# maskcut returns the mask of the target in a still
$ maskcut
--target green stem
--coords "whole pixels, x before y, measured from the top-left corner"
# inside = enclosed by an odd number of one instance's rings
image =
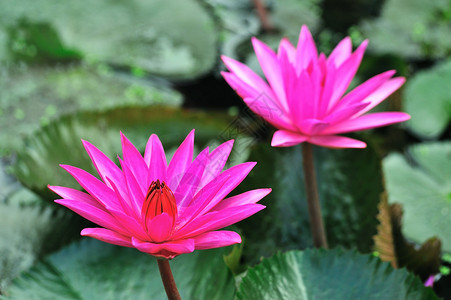
[[[315,171],[313,157],[313,149],[311,144],[304,142],[302,148],[303,162],[304,178],[307,197],[309,215],[312,234],[314,246],[317,248],[328,248],[327,240],[324,228],[319,200]]]
[[[162,280],[168,299],[169,300],[181,300],[181,298],[175,283],[172,272],[169,263],[170,262],[166,259],[157,259],[159,269]]]

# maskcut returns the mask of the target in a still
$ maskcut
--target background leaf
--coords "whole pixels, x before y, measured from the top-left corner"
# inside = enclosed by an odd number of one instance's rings
[[[80,242],[71,245],[52,255],[28,272],[20,276],[6,292],[4,299],[87,299],[150,299],[167,299],[161,280],[155,258],[133,249],[111,245],[92,239],[85,239]],[[176,283],[183,299],[232,299],[235,291],[232,277],[223,260],[224,249],[216,249],[205,251],[199,251],[177,257],[170,262]]]
[[[268,259],[264,259],[261,264],[249,270],[242,280],[237,293],[237,299],[313,299],[317,300],[324,299],[438,299],[430,288],[425,288],[420,280],[405,270],[394,270],[388,263],[384,263],[372,256],[359,254],[354,251],[344,251],[340,249],[327,250],[321,249],[308,250],[302,251],[291,251],[283,254],[279,253]]]
[[[383,166],[388,194],[389,203],[399,202],[404,209],[403,229],[406,237],[416,242],[421,243],[432,236],[436,236],[443,242],[443,250],[447,252],[451,251],[451,208],[451,142],[445,142],[418,144],[410,147],[406,158],[399,154],[391,154],[383,160]]]

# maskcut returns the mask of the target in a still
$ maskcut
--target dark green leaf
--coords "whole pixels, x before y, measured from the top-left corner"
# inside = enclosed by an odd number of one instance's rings
[[[166,299],[166,295],[163,287],[155,258],[133,249],[115,246],[104,243],[91,239],[86,239],[79,243],[74,244],[51,256],[28,272],[19,277],[7,291],[5,299],[76,299],[81,300],[102,299]],[[232,275],[228,270],[223,260],[223,249],[197,251],[191,254],[185,254],[175,258],[170,263],[178,289],[183,299],[232,299],[235,291]]]
[[[394,270],[388,263],[384,263],[374,256],[358,254],[354,251],[344,251],[340,249],[328,250],[309,250],[302,251],[293,251],[282,254],[278,254],[268,259],[264,259],[260,265],[248,270],[239,287],[237,294],[237,299],[313,299],[317,300],[328,299],[439,299],[430,288],[425,288],[419,279],[405,270]]]
[[[444,251],[451,251],[451,208],[451,143],[446,141],[441,143],[425,143],[416,145],[409,148],[409,160],[398,154],[392,154],[385,158],[383,164],[389,202],[402,204],[404,211],[403,229],[406,237],[416,242],[420,243],[433,236],[437,236],[442,242]]]

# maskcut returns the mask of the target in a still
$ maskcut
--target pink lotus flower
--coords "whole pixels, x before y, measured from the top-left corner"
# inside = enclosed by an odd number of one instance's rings
[[[82,141],[100,176],[101,180],[81,169],[72,166],[62,165],[88,193],[61,186],[48,186],[61,197],[57,202],[104,228],[84,228],[80,235],[89,236],[108,243],[128,247],[133,247],[148,254],[169,259],[183,253],[190,253],[197,249],[205,249],[221,247],[241,242],[240,235],[232,231],[216,231],[242,220],[262,210],[264,206],[256,203],[270,192],[270,189],[257,189],[224,199],[248,174],[257,163],[253,162],[243,163],[222,171],[233,145],[233,140],[223,143],[210,153],[207,146],[193,161],[194,129],[189,134],[177,150],[168,165],[162,144],[156,135],[151,135],[146,146],[144,157],[121,132],[123,159],[119,158],[120,168],[89,142]]]
[[[408,120],[410,115],[400,112],[386,112],[365,114],[385,99],[402,85],[406,79],[399,77],[392,78],[395,71],[388,71],[373,77],[349,92],[345,94],[359,66],[368,42],[364,41],[353,53],[351,40],[348,36],[340,42],[327,58],[322,52],[319,56],[316,47],[308,28],[304,25],[301,30],[297,49],[286,39],[282,39],[277,55],[265,44],[255,38],[252,39],[254,49],[268,84],[244,64],[224,56],[222,58],[230,72],[223,72],[222,74],[231,87],[234,88],[251,110],[262,117],[278,129],[273,136],[271,145],[285,147],[307,142],[321,146],[336,148],[363,148],[367,145],[361,141],[337,135],[344,133],[374,128]]]

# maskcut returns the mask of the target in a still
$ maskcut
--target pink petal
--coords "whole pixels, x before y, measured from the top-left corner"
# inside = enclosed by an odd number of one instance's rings
[[[120,210],[124,212],[126,214],[132,216],[137,219],[139,218],[140,214],[140,209],[139,212],[136,208],[136,206],[131,199],[128,189],[127,184],[124,183],[124,187],[123,187],[126,191],[123,196],[120,194],[117,187],[116,186],[113,182],[109,181],[109,178],[106,178],[110,183],[113,189],[116,196],[117,201],[119,204],[119,208],[114,209],[110,207],[107,207],[109,211],[116,210],[116,211]]]
[[[237,243],[241,243],[241,238],[239,234],[235,232],[231,231],[215,231],[211,232],[207,232],[203,234],[197,236],[193,238],[195,243],[195,249],[198,250],[208,249],[228,246]]]
[[[145,152],[144,159],[146,163],[149,167],[149,175],[148,180],[149,184],[154,181],[158,180],[166,182],[167,176],[167,163],[165,153],[161,142],[157,135],[152,134],[149,139],[147,143]]]
[[[332,148],[365,148],[367,143],[357,140],[346,137],[329,135],[325,135],[323,136],[314,136],[309,139],[308,142],[316,145],[321,146]]]
[[[269,97],[274,100],[275,96],[270,92],[269,94],[265,94],[260,90],[262,89],[256,89],[252,87],[245,82],[240,78],[238,78],[235,74],[227,72],[221,72],[221,74],[229,85],[230,85],[241,98],[251,98],[253,99],[261,97],[262,94],[265,95],[269,95]]]
[[[410,119],[410,115],[402,112],[382,112],[376,113],[369,114],[353,119],[347,120],[330,127],[326,129],[321,133],[325,134],[333,134],[365,130],[377,127],[385,126],[396,123],[405,121]]]
[[[176,239],[193,237],[208,231],[214,231],[226,227],[242,220],[252,215],[265,208],[265,206],[258,204],[247,204],[236,207],[232,207],[219,211],[211,212],[205,215],[199,217],[195,219],[191,222],[183,227],[173,234],[173,238]]]
[[[316,46],[311,34],[306,25],[303,25],[300,34],[297,46],[296,61],[296,69],[298,74],[300,74],[301,70],[305,70],[311,65],[315,64],[318,56]]]
[[[346,37],[342,40],[341,40],[331,53],[327,59],[328,63],[331,63],[337,68],[346,60],[348,59],[352,52],[352,42],[350,37]]]
[[[347,106],[341,106],[340,109],[336,109],[332,111],[331,111],[330,115],[329,115],[323,119],[323,121],[332,124],[332,125],[343,121],[349,119],[364,109],[370,104],[368,103],[357,103],[355,104],[351,104]]]
[[[122,211],[110,209],[109,211],[114,218],[125,228],[129,231],[131,236],[135,236],[141,239],[145,240],[149,239],[149,237],[146,231],[144,231],[143,225],[135,218],[126,214]]]
[[[298,127],[300,126],[300,122],[304,119],[313,117],[314,113],[314,100],[313,87],[312,82],[310,77],[306,71],[302,71],[299,77],[291,78],[294,80],[289,91],[288,103],[292,118]]]
[[[121,138],[123,154],[123,159],[128,168],[136,179],[142,193],[146,193],[148,188],[150,184],[147,179],[148,177],[149,169],[141,154],[121,131]]]
[[[103,210],[104,208],[99,202],[90,195],[88,194],[71,188],[58,186],[50,186],[49,184],[48,188],[59,195],[60,196],[65,199],[73,199],[85,203]]]
[[[295,48],[287,38],[282,38],[282,39],[279,45],[278,52],[279,59],[280,59],[281,53],[284,52],[287,56],[288,59],[291,64],[294,64],[295,62],[296,54],[296,50]]]
[[[68,199],[60,199],[54,201],[70,209],[84,218],[101,226],[111,230],[116,231],[124,235],[129,235],[129,232],[122,227],[117,221],[109,212],[79,201]]]
[[[365,50],[369,41],[365,40],[351,56],[338,68],[336,76],[337,78],[336,83],[334,86],[334,90],[329,102],[329,110],[333,107],[346,91],[355,75],[363,57]]]
[[[119,208],[119,203],[118,203],[114,192],[102,182],[94,176],[83,170],[72,166],[66,165],[59,165],[72,175],[83,188],[92,196],[105,207],[109,206],[115,208]]]
[[[102,152],[97,148],[88,142],[83,140],[81,140],[92,161],[96,169],[104,183],[111,188],[111,184],[105,179],[108,178],[113,182],[114,182],[116,186],[120,188],[124,185],[123,182],[123,178],[122,173],[118,166],[113,162]],[[120,189],[120,193],[126,192],[124,190]]]
[[[334,110],[338,109],[342,109],[347,106],[352,105],[358,102],[362,102],[368,96],[379,88],[385,83],[395,74],[395,70],[391,70],[382,73],[371,78],[367,80],[363,83],[358,86],[344,96],[336,105]]]
[[[187,239],[175,241],[172,241],[164,243],[156,243],[144,242],[132,237],[132,242],[134,247],[138,249],[139,251],[150,254],[155,256],[159,256],[167,258],[172,258],[180,254],[193,252],[195,249],[195,244],[193,239]]]
[[[273,93],[266,82],[246,65],[242,63],[230,58],[225,56],[221,56],[222,60],[230,71],[238,78],[246,84],[252,88],[260,93],[264,94],[273,99],[275,98]]]
[[[359,112],[358,115],[361,115],[367,112],[379,104],[383,101],[405,83],[405,78],[401,77],[396,77],[386,82],[362,101],[364,103],[370,104],[364,109]]]
[[[201,182],[199,186],[199,189],[205,186],[209,182],[213,179],[219,175],[223,169],[226,163],[234,144],[234,140],[230,140],[220,145],[209,155],[207,165],[203,174]]]
[[[283,130],[279,130],[274,133],[271,143],[271,146],[276,147],[288,147],[296,145],[301,143],[307,141],[309,137],[299,133]]]
[[[288,110],[287,101],[284,89],[284,83],[280,67],[279,62],[276,55],[271,48],[257,39],[258,38],[252,37],[252,42],[256,55],[265,76],[276,96],[280,107],[285,109],[285,113]]]
[[[178,148],[174,154],[172,158],[168,167],[167,175],[168,181],[168,185],[171,189],[175,189],[178,185],[186,170],[192,162],[193,158],[194,138],[195,130],[193,129]]]
[[[281,128],[290,129],[294,130],[295,128],[292,124],[292,122],[289,118],[277,104],[271,99],[262,95],[257,98],[244,98],[243,100],[250,109],[255,113],[277,128]]]
[[[328,127],[329,123],[316,119],[306,119],[301,122],[300,123],[300,128],[302,132],[307,134],[310,135],[315,135],[320,132],[324,130],[323,129]]]
[[[145,195],[142,191],[137,179],[127,165],[120,159],[119,159],[123,172],[126,184],[128,191],[128,197],[123,197],[128,203],[130,207],[134,212],[135,217],[139,217],[141,210],[145,197]]]
[[[167,240],[172,232],[173,222],[173,218],[166,213],[161,214],[156,216],[147,222],[147,230],[150,237],[154,242],[159,243]]]
[[[248,191],[238,195],[224,199],[215,206],[211,211],[219,211],[230,207],[234,207],[247,204],[255,204],[272,191],[269,187],[265,189],[259,189]]]
[[[129,237],[120,234],[110,230],[102,228],[86,228],[81,231],[81,235],[84,236],[88,236],[99,240],[108,243],[121,246],[128,247],[133,247],[133,246]]]
[[[174,193],[175,198],[177,202],[177,206],[179,210],[179,215],[181,215],[185,207],[189,206],[191,202],[194,197],[197,190],[205,168],[208,158],[209,148],[207,147],[198,155],[190,166],[187,170]]]

